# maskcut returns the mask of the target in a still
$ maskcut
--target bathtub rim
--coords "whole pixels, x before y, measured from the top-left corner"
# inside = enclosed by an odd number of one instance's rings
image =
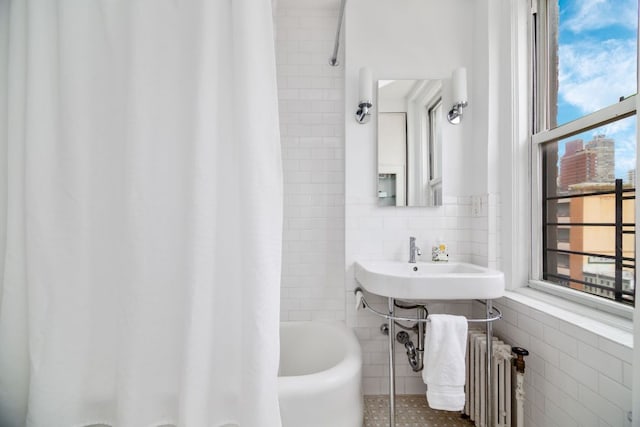
[[[294,386],[300,381],[310,381],[317,385],[329,388],[332,385],[352,380],[353,375],[359,376],[362,368],[362,351],[359,342],[352,329],[346,326],[345,322],[337,321],[318,320],[314,321],[284,321],[280,324],[288,324],[292,327],[305,327],[302,325],[309,325],[316,326],[321,325],[326,329],[331,329],[339,332],[339,342],[345,345],[345,356],[334,365],[327,369],[317,372],[299,375],[282,376],[278,376],[279,385],[288,386]]]

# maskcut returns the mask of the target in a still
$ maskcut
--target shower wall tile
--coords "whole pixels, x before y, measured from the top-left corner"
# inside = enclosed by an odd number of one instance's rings
[[[301,0],[279,0],[276,16],[276,50],[281,136],[284,176],[284,231],[281,297],[281,319],[285,321],[326,319],[345,320],[344,271],[344,114],[343,67],[329,67],[328,60],[332,50],[338,13],[338,2],[320,2]]]

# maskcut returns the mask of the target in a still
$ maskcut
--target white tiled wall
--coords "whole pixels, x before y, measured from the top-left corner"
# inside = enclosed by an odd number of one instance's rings
[[[329,67],[328,60],[333,47],[333,39],[337,22],[338,1],[279,0],[276,15],[276,43],[278,86],[284,172],[284,218],[283,267],[281,291],[281,320],[341,319],[345,319],[344,298],[344,86],[343,67]]]
[[[356,311],[353,291],[358,285],[354,278],[353,263],[360,259],[384,259],[409,260],[409,236],[414,236],[423,253],[421,260],[430,261],[430,247],[439,237],[448,245],[450,261],[470,261],[472,256],[473,238],[471,207],[471,197],[445,197],[443,206],[435,208],[411,208],[377,207],[375,196],[366,201],[360,198],[360,203],[348,203],[346,207],[346,279],[347,324],[354,329],[362,345],[364,357],[363,383],[365,394],[385,394],[388,390],[388,338],[380,333],[380,325],[387,321],[364,310]],[[413,373],[408,363],[403,346],[396,344],[396,392],[400,394],[418,394],[426,392],[420,373]],[[444,303],[435,301],[427,306],[430,313],[445,313],[469,316],[471,312],[471,302]],[[368,297],[369,302],[373,302],[379,311],[387,311],[387,300],[382,298]],[[416,316],[414,311],[403,313],[410,317]],[[415,342],[415,334],[411,333],[411,339]]]
[[[495,333],[508,343],[526,348],[531,354],[526,357],[525,386],[525,426],[530,427],[543,427],[602,426],[623,427],[630,426],[626,413],[631,410],[631,372],[632,350],[624,338],[613,340],[574,325],[510,299],[503,298],[495,304],[503,312],[504,318],[495,323]],[[484,308],[474,303],[474,311],[478,316]]]
[[[471,209],[471,222],[470,226],[471,232],[470,242],[471,250],[471,262],[475,264],[484,266],[495,269],[500,269],[500,228],[499,213],[500,209],[499,200],[499,195],[494,193],[487,194],[474,195],[470,197]]]

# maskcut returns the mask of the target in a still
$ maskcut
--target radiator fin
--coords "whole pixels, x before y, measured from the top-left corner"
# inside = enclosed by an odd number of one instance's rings
[[[485,427],[486,389],[486,381],[491,381],[494,397],[491,410],[496,427],[511,427],[511,346],[494,337],[492,341],[493,349],[492,378],[486,378],[486,346],[487,342],[486,335],[483,331],[475,330],[469,330],[468,337],[466,360],[466,381],[465,390],[466,398],[464,412],[474,422],[476,427]]]

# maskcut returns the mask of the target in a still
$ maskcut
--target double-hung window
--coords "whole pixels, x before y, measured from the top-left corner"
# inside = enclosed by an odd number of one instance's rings
[[[631,305],[635,302],[635,245],[636,117],[638,0],[538,0],[533,22],[533,98],[534,110],[532,142],[535,149],[534,186],[538,189],[539,213],[534,232],[538,235],[533,277],[545,282]]]

